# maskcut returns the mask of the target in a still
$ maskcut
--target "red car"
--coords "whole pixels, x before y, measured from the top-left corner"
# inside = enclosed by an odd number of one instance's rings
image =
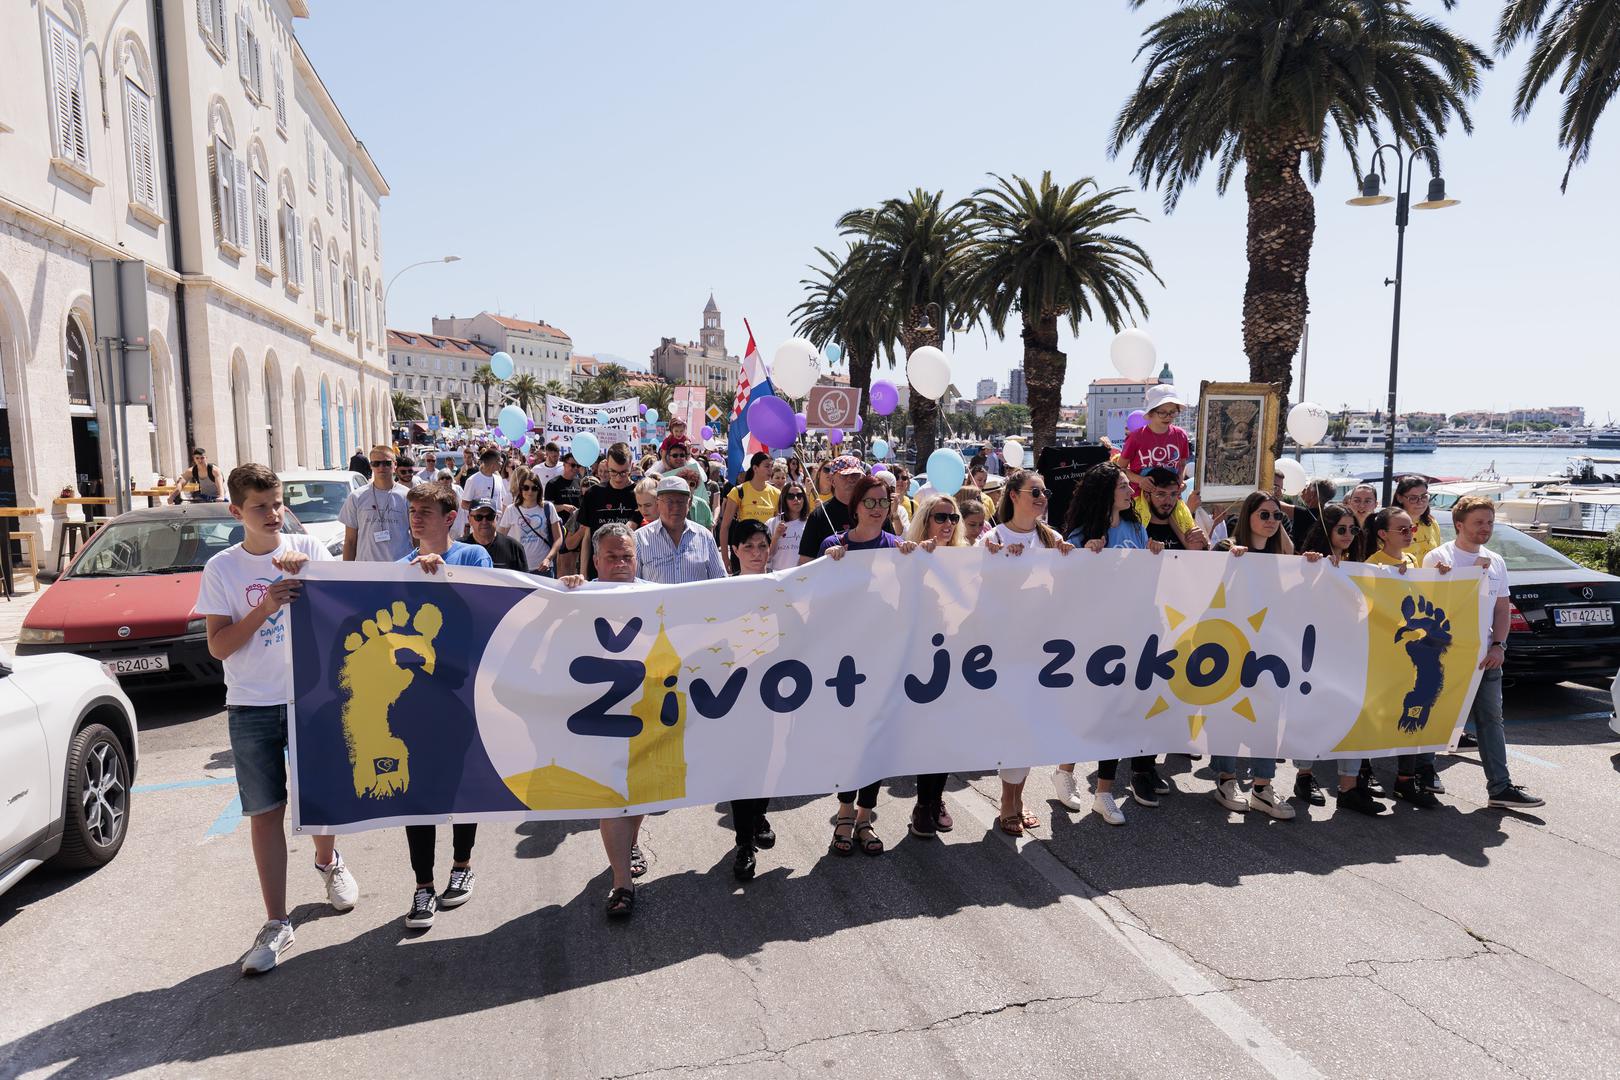
[[[242,527],[222,501],[140,509],[121,515],[97,532],[58,580],[47,588],[26,616],[15,652],[19,655],[67,651],[97,660],[127,688],[180,683],[219,683],[223,666],[208,653],[205,620],[194,611],[206,560],[241,540]],[[283,511],[283,533],[305,532],[290,511]]]

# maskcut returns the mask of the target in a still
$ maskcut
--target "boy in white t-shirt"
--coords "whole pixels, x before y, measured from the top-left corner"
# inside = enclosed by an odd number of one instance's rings
[[[294,941],[286,904],[287,848],[284,825],[287,796],[287,732],[290,655],[287,606],[296,598],[302,585],[294,577],[308,561],[331,559],[325,547],[307,534],[282,534],[283,509],[281,487],[275,473],[263,465],[249,463],[233,469],[226,480],[231,514],[243,524],[243,541],[212,557],[204,568],[195,611],[206,618],[209,652],[224,663],[229,736],[243,816],[249,818],[252,849],[267,919],[241,963],[244,974],[268,973]],[[336,851],[333,836],[315,836],[316,869],[322,874],[329,902],[340,912],[354,908],[359,888]]]
[[[1526,809],[1545,805],[1545,800],[1512,783],[1507,762],[1502,687],[1502,670],[1509,630],[1511,602],[1506,564],[1501,555],[1484,547],[1493,533],[1495,509],[1489,500],[1479,496],[1462,496],[1451,510],[1456,539],[1431,550],[1423,561],[1423,567],[1482,568],[1493,607],[1482,628],[1484,654],[1478,666],[1484,673],[1469,716],[1475,725],[1490,806],[1511,809]]]
[[[480,468],[467,478],[462,490],[461,511],[470,511],[472,506],[479,501],[490,501],[498,517],[512,501],[509,488],[504,478],[497,471],[500,461],[500,455],[494,448],[486,448],[480,456]]]

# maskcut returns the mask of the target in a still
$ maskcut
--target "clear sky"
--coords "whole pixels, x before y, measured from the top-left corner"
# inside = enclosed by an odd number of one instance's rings
[[[577,351],[645,360],[662,335],[694,340],[710,289],[723,312],[730,347],[741,353],[746,315],[766,357],[792,332],[789,317],[815,246],[837,246],[836,216],[919,186],[965,197],[995,173],[1080,178],[1132,189],[1124,199],[1147,216],[1132,232],[1149,250],[1165,285],[1147,282],[1148,328],[1180,385],[1247,376],[1241,338],[1245,208],[1240,182],[1224,197],[1205,179],[1168,216],[1106,151],[1108,129],[1138,76],[1133,56],[1142,31],[1166,4],[1130,11],[1122,0],[1014,2],[590,3],[313,0],[296,30],[324,80],[393,189],[382,208],[386,267],[453,253],[463,262],[411,270],[391,293],[390,325],[425,329],[431,316],[491,310],[548,321],[570,333]],[[1599,128],[1596,153],[1561,196],[1556,96],[1524,124],[1509,117],[1524,49],[1487,72],[1471,137],[1455,130],[1441,149],[1453,209],[1414,214],[1407,238],[1400,409],[1447,410],[1580,404],[1594,421],[1620,417],[1620,268],[1620,102]],[[1317,233],[1312,255],[1308,398],[1335,408],[1380,406],[1387,376],[1395,237],[1393,207],[1346,207],[1355,185],[1347,160],[1336,152],[1317,194]],[[952,350],[954,382],[968,395],[982,376],[1004,383],[1022,354],[1015,332],[1007,341],[958,336]],[[1089,326],[1063,346],[1070,357],[1064,402],[1081,402],[1090,378],[1112,375],[1106,326]],[[1500,0],[1468,0],[1450,14],[1436,1],[1418,4],[1486,47]]]

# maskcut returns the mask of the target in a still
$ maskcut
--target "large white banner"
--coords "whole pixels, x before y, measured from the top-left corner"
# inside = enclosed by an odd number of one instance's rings
[[[546,395],[544,441],[567,445],[577,433],[589,431],[594,434],[604,448],[616,442],[626,442],[634,445],[641,422],[638,398],[620,399],[604,403],[581,403],[555,395]]]
[[[342,830],[416,821],[598,816],[757,796],[793,796],[847,790],[886,776],[1086,761],[1171,751],[1263,757],[1353,757],[1448,746],[1477,687],[1485,598],[1477,571],[1407,573],[1254,554],[1038,551],[1015,559],[973,548],[926,553],[858,552],[773,575],[669,587],[589,585],[576,590],[514,573],[447,567],[431,579],[412,566],[314,563],[294,611],[294,818],[299,827]]]

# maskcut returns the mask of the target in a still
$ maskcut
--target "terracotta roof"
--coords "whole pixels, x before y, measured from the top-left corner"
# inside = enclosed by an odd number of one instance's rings
[[[388,347],[428,353],[435,353],[467,359],[474,359],[481,362],[498,350],[495,346],[466,339],[390,328],[388,332]]]
[[[560,329],[545,323],[528,321],[486,312],[493,321],[509,330],[541,334],[572,342],[570,336]]]
[[[990,406],[1009,404],[1007,399],[994,395],[973,402],[977,405]]]

